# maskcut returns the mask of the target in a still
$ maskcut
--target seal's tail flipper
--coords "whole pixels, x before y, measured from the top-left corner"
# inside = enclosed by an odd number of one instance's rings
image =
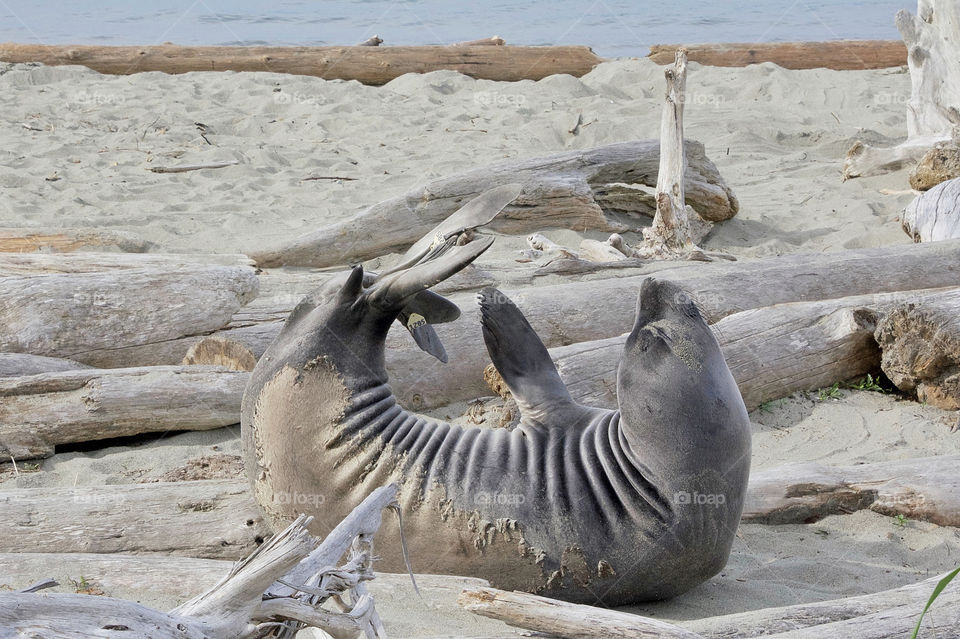
[[[479,295],[483,336],[491,360],[516,400],[522,416],[545,424],[548,415],[559,410],[568,411],[571,406],[576,406],[560,376],[545,346],[521,312],[506,295],[494,288],[485,288]]]

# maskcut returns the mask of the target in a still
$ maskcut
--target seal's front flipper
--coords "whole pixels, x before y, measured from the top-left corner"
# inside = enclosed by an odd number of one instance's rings
[[[544,345],[522,313],[503,293],[496,289],[486,287],[479,295],[483,336],[491,360],[516,400],[522,417],[541,424],[558,425],[568,423],[571,409],[583,409],[571,397]],[[561,413],[564,419],[556,419]]]

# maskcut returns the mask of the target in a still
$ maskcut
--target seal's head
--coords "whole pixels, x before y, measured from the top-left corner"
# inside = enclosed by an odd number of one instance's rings
[[[656,440],[658,450],[672,451],[668,457],[654,462],[675,475],[684,468],[695,468],[705,464],[717,467],[726,456],[740,463],[749,460],[749,421],[741,395],[714,335],[691,295],[672,282],[648,278],[643,282],[639,296],[636,321],[625,345],[618,373],[618,395],[623,416],[630,428],[625,432],[632,447],[639,452]]]

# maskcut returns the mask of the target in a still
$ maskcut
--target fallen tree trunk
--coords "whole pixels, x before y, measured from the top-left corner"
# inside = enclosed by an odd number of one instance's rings
[[[92,249],[99,250],[115,250],[134,253],[143,253],[154,245],[128,232],[85,229],[44,229],[22,228],[0,228],[0,252],[27,253],[41,251],[47,251],[59,253],[69,253],[80,250]]]
[[[960,179],[953,179],[941,183],[916,197],[906,208],[901,216],[901,227],[916,242],[930,242],[951,239],[960,239]]]
[[[682,46],[687,49],[689,61],[707,65],[725,67],[742,67],[752,64],[771,62],[787,69],[827,68],[837,70],[853,70],[878,69],[907,65],[907,52],[903,42],[892,40],[840,40],[821,42],[734,43],[690,45],[652,45],[648,58],[659,64],[668,64],[673,62],[676,50]]]
[[[104,636],[102,630],[132,632],[137,636],[190,638],[260,636],[262,630],[283,630],[282,636],[290,636],[302,627],[320,628],[339,637],[366,635],[373,638],[387,639],[364,582],[373,578],[373,537],[380,525],[380,512],[395,502],[397,486],[393,484],[374,491],[317,547],[317,540],[306,531],[311,518],[302,516],[239,562],[213,587],[166,614],[131,601],[64,593],[38,595],[28,592],[0,593],[0,625],[18,634],[39,634],[48,637]],[[330,597],[336,598],[343,612],[335,612],[319,607]],[[339,569],[335,567],[352,541],[350,560]],[[307,579],[298,580],[290,576],[299,568],[307,570]],[[288,595],[277,595],[277,587],[289,589]],[[279,580],[292,584],[291,589],[280,585]],[[297,597],[301,592],[313,595],[309,598]],[[321,558],[330,560],[318,565]]]
[[[154,552],[196,557],[238,559],[256,548],[271,533],[249,492],[246,482],[231,480],[201,480],[192,482],[159,483],[68,488],[35,488],[0,490],[0,508],[4,513],[0,526],[0,552],[84,552],[91,553]]]
[[[68,358],[92,365],[101,365],[110,360],[112,352],[119,348],[178,339],[185,336],[203,334],[223,327],[240,308],[256,295],[258,284],[254,270],[249,267],[186,266],[172,269],[118,269],[102,272],[60,273],[33,276],[13,275],[0,277],[0,351],[28,353]]]
[[[826,466],[814,463],[793,464],[752,472],[743,514],[743,521],[770,524],[810,523],[829,515],[848,513],[866,509],[888,516],[902,515],[909,519],[927,521],[943,526],[960,526],[960,481],[956,472],[960,456],[939,456],[930,458],[898,460],[844,467]]]
[[[506,162],[432,181],[399,197],[379,203],[349,218],[270,249],[251,253],[260,267],[287,265],[322,267],[343,265],[406,249],[469,200],[497,185],[516,182],[523,183],[523,192],[488,227],[496,231],[522,234],[552,226],[619,231],[629,227],[605,212],[632,214],[643,210],[652,215],[656,205],[650,194],[634,188],[632,199],[620,194],[609,201],[604,200],[604,189],[619,183],[655,185],[659,156],[659,142],[649,140],[610,145],[584,151],[576,151],[538,158]],[[684,146],[688,163],[685,179],[686,199],[702,218],[714,221],[729,219],[737,213],[739,204],[699,142],[686,140]]]
[[[211,366],[183,366],[71,370],[0,379],[0,458],[26,459],[53,455],[55,445],[174,430],[205,430],[239,423],[242,394],[249,377],[247,373]]]
[[[883,351],[881,366],[884,372],[901,391],[917,395],[919,400],[946,410],[960,410],[960,291],[952,290],[940,294],[906,302],[894,309],[877,325],[876,338]]]
[[[373,47],[355,46],[299,47],[184,46],[172,45],[136,46],[62,45],[56,46],[0,43],[0,62],[39,62],[49,65],[82,65],[101,73],[124,75],[152,71],[174,74],[202,71],[236,71],[286,73],[327,79],[356,80],[367,85],[382,85],[406,73],[424,73],[445,69],[453,70],[475,78],[502,81],[536,80],[559,73],[581,76],[603,61],[586,46],[525,47],[521,46],[419,46]]]
[[[90,368],[89,366],[71,360],[17,353],[0,353],[0,377],[12,377]]]

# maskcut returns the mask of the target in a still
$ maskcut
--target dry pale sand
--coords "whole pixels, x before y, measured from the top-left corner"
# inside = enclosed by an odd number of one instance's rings
[[[452,72],[404,76],[379,89],[348,82],[268,74],[196,73],[173,77],[155,73],[113,78],[75,67],[0,66],[0,227],[100,227],[134,232],[165,251],[242,252],[316,228],[435,177],[498,161],[658,135],[662,69],[642,59],[605,63],[580,80],[566,76],[515,83],[479,82]],[[742,202],[740,215],[714,229],[705,246],[747,257],[908,243],[895,218],[912,195],[880,193],[880,189],[907,190],[906,173],[840,182],[840,162],[854,138],[904,137],[909,78],[902,70],[858,72],[788,71],[766,63],[738,70],[690,66],[686,136],[700,140]],[[872,592],[910,583],[957,566],[960,539],[955,529],[861,512],[805,525],[779,526],[744,525],[724,574],[672,602],[634,608],[663,619],[681,619]],[[960,434],[950,434],[951,415],[896,396],[845,390],[839,399],[818,400],[815,394],[796,395],[753,413],[755,469],[802,461],[847,464],[960,452]],[[150,437],[140,444],[55,455],[34,472],[0,476],[3,487],[113,484],[151,479],[202,455],[240,453],[236,427],[209,432]],[[496,634],[504,627],[451,615],[449,630],[423,625],[420,636]],[[416,634],[417,608],[388,603],[382,614],[400,635]],[[239,166],[181,174],[153,174],[149,166],[238,159]],[[511,259],[523,238],[502,237],[485,261]],[[559,243],[575,247],[583,235],[569,229],[544,231]],[[302,181],[310,175],[337,176],[355,180]],[[583,122],[577,134],[571,133],[579,114]],[[293,279],[309,282],[309,271]]]

